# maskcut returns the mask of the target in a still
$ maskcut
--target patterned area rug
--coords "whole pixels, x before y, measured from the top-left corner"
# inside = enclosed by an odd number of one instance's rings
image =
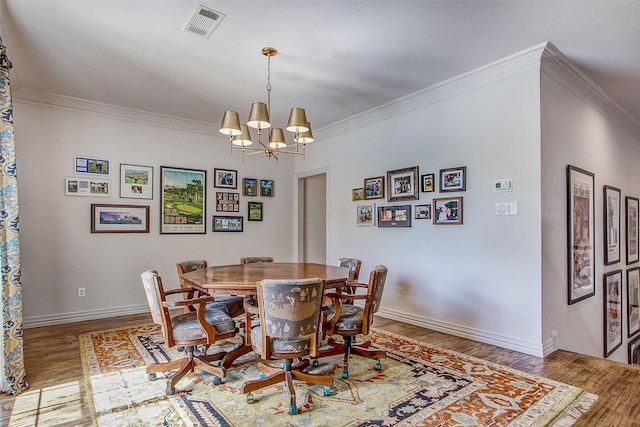
[[[189,374],[178,383],[174,395],[166,397],[164,376],[149,382],[145,370],[146,364],[181,357],[179,353],[165,347],[159,327],[152,324],[84,333],[79,338],[87,389],[96,425],[101,426],[286,426],[547,426],[570,426],[598,398],[578,388],[450,351],[425,345],[411,339],[375,330],[371,336],[374,346],[384,349],[387,355],[380,372],[374,369],[375,361],[355,356],[351,358],[349,379],[341,379],[341,356],[320,359],[320,366],[311,371],[327,371],[333,374],[334,384],[331,396],[324,396],[322,386],[311,386],[296,382],[296,394],[301,413],[295,416],[288,415],[288,393],[284,385],[275,385],[254,393],[257,402],[249,405],[241,389],[244,380],[260,377],[256,367],[257,355],[250,353],[237,360],[228,372],[222,385],[214,386],[211,377]]]

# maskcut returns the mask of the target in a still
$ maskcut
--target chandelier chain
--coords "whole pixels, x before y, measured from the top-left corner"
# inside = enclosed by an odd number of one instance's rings
[[[271,72],[270,64],[271,60],[271,55],[267,55],[268,60],[267,73],[267,87],[266,85],[267,93],[267,109],[269,113],[270,115],[271,113],[271,109],[270,105],[271,97],[271,82],[270,78]]]

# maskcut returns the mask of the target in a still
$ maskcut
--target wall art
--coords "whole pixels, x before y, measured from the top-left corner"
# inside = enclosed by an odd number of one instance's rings
[[[91,233],[149,233],[149,206],[110,204],[91,204]]]
[[[365,178],[363,187],[364,189],[364,200],[384,198],[384,176],[377,176],[379,177]]]
[[[376,212],[375,203],[371,203],[367,204],[362,204],[357,206],[356,215],[356,221],[357,225],[372,226],[376,225]]]
[[[239,193],[225,192],[216,192],[216,212],[239,212]]]
[[[263,203],[261,202],[248,202],[248,220],[251,221],[262,221],[263,219]]]
[[[65,195],[84,196],[110,197],[110,179],[94,179],[88,178],[66,177],[65,182]]]
[[[416,205],[415,208],[415,219],[430,219],[432,218],[431,211],[431,205]]]
[[[243,216],[213,216],[213,220],[212,225],[214,232],[243,232]]]
[[[110,175],[110,161],[106,159],[100,159],[87,157],[75,156],[74,159],[74,172],[77,173],[89,174],[104,175]]]
[[[421,191],[424,192],[432,192],[434,191],[434,187],[435,175],[432,173],[428,174],[425,174],[421,176],[421,186],[422,184]]]
[[[593,173],[573,166],[567,165],[567,225],[568,281],[568,304],[572,304],[595,295],[595,219],[594,215],[595,207],[594,191],[595,177]]]
[[[450,197],[448,198],[433,198],[433,224],[440,225],[459,225],[463,224],[463,197]]]
[[[120,164],[120,197],[123,198],[146,199],[153,199],[153,167],[127,164]]]
[[[162,166],[160,168],[161,173],[160,188],[161,199],[160,204],[161,211],[160,234],[191,234],[206,233],[205,219],[206,215],[206,171]]]
[[[628,363],[636,366],[640,366],[640,336],[639,336],[628,343]]]
[[[352,189],[352,201],[363,200],[364,196],[364,193],[363,188],[354,188],[356,189]]]
[[[466,191],[466,167],[458,167],[454,168],[442,169],[439,172],[439,192],[447,192]]]
[[[411,205],[398,205],[396,206],[386,206],[377,208],[378,214],[378,227],[411,227]]]
[[[627,265],[635,263],[640,260],[639,256],[640,252],[639,239],[640,235],[639,234],[640,229],[639,222],[639,198],[627,196],[625,199],[626,211],[626,219],[625,223],[626,227],[626,263]]]
[[[243,178],[243,196],[258,196],[257,183],[257,179],[251,178]]]
[[[603,202],[604,211],[603,215],[604,219],[604,245],[605,265],[611,265],[620,262],[620,230],[621,194],[620,189],[606,185],[604,187],[604,204]]]
[[[622,270],[617,270],[603,274],[604,318],[604,356],[605,358],[612,354],[616,349],[622,345]]]
[[[219,188],[228,188],[237,189],[237,171],[234,170],[230,170],[214,168],[214,187]]]
[[[388,171],[387,172],[387,201],[393,202],[393,201],[416,200],[419,198],[418,182],[418,166]]]
[[[274,195],[274,184],[273,180],[262,180],[261,178],[260,183],[260,195],[263,197],[273,197]]]
[[[627,270],[627,320],[628,332],[627,336],[631,337],[640,332],[640,267],[637,267]]]

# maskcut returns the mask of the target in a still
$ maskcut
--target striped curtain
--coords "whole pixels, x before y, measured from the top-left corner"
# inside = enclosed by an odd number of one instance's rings
[[[28,387],[24,366],[22,328],[22,293],[20,277],[21,273],[19,243],[19,223],[16,166],[12,108],[12,102],[9,77],[9,70],[12,66],[6,54],[6,48],[0,37],[0,270],[1,274],[0,311],[2,329],[0,339],[2,350],[0,354],[0,385],[3,392],[17,394]]]

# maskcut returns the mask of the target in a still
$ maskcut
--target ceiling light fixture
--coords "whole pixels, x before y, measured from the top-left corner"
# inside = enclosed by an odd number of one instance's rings
[[[270,103],[271,97],[270,66],[271,58],[277,54],[277,49],[270,47],[264,47],[261,53],[267,57],[267,104],[260,102],[254,102],[251,107],[249,117],[246,124],[240,124],[239,115],[234,111],[225,111],[219,131],[228,136],[231,154],[234,149],[241,149],[243,162],[246,156],[264,153],[269,160],[273,157],[277,160],[280,154],[287,154],[302,155],[304,160],[305,150],[305,145],[314,141],[310,125],[306,118],[306,114],[304,108],[292,108],[290,114],[286,130],[294,133],[294,143],[289,145],[286,141],[282,128],[271,128],[269,113],[271,109]],[[249,127],[257,130],[257,146],[251,147],[252,143]],[[269,138],[266,144],[261,140],[262,130],[270,128]]]

